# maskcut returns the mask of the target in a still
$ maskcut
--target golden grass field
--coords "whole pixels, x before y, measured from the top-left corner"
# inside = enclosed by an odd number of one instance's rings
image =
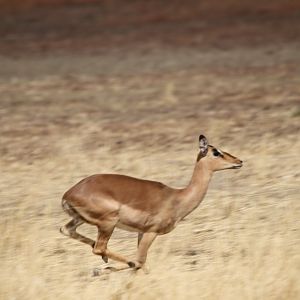
[[[120,8],[120,15],[128,17],[125,25],[109,9],[105,21],[97,19],[97,6],[79,5],[71,9],[63,8],[32,10],[26,14],[7,16],[1,20],[0,65],[0,166],[2,173],[0,184],[1,213],[0,274],[0,300],[18,299],[107,299],[111,300],[202,299],[260,299],[273,300],[300,299],[300,139],[300,40],[300,12],[293,9],[267,11],[262,14],[210,15],[197,17],[186,12],[175,21],[163,10],[159,18],[149,17],[145,22],[136,16],[132,7]],[[150,273],[125,271],[93,277],[93,269],[101,267],[102,261],[85,245],[61,235],[58,229],[70,219],[60,207],[61,195],[80,179],[95,173],[118,173],[160,181],[175,187],[182,187],[188,183],[198,151],[198,135],[203,132],[212,144],[241,158],[245,162],[242,170],[229,170],[215,174],[206,197],[200,206],[172,232],[158,238],[150,249],[147,264]],[[135,255],[137,234],[116,230],[109,244],[110,248],[130,257]],[[96,229],[84,224],[79,231],[96,238]]]

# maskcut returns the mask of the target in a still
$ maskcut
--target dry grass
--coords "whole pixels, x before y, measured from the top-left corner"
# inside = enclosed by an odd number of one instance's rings
[[[2,172],[0,183],[1,212],[0,275],[0,299],[194,299],[300,299],[300,288],[299,153],[299,116],[300,70],[299,43],[293,39],[285,19],[278,18],[276,42],[264,39],[271,31],[261,32],[261,23],[244,24],[232,31],[225,49],[213,45],[220,33],[211,19],[206,26],[212,36],[203,36],[204,45],[200,45],[195,32],[178,37],[168,46],[160,44],[164,37],[176,35],[176,26],[162,24],[162,36],[143,48],[141,40],[106,53],[95,53],[92,44],[90,52],[72,53],[67,45],[59,55],[48,52],[43,56],[20,51],[13,47],[17,42],[0,46],[5,54],[1,57],[0,84],[0,168]],[[92,278],[92,269],[101,265],[100,259],[92,254],[89,248],[59,234],[59,227],[69,220],[59,207],[62,193],[80,179],[90,174],[102,172],[113,172],[162,181],[173,186],[183,186],[188,182],[197,153],[197,135],[204,132],[213,144],[243,159],[246,165],[240,170],[216,173],[204,202],[170,234],[158,238],[150,250],[148,261],[149,274],[125,271]],[[136,235],[117,230],[110,242],[111,248],[129,256],[135,255]],[[36,29],[37,39],[24,39],[24,48],[40,49],[39,29]],[[242,36],[243,31],[255,33],[254,46]],[[96,236],[95,229],[87,226],[79,229],[92,237]],[[118,45],[118,30],[113,33],[111,43]],[[299,22],[294,21],[294,30],[299,30]]]

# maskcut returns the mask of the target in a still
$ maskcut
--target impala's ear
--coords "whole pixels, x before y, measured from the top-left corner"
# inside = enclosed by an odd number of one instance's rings
[[[199,144],[200,152],[202,157],[206,156],[206,155],[208,151],[208,142],[205,136],[204,135],[200,135],[199,138]]]

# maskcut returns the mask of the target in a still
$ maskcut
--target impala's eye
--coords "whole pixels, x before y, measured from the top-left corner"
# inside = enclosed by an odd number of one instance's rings
[[[216,157],[221,155],[220,152],[219,153],[217,149],[213,149],[213,155],[216,156]]]

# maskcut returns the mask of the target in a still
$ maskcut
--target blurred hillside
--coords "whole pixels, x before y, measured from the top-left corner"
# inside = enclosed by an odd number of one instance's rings
[[[172,45],[178,47],[182,46],[203,48],[212,47],[224,49],[238,45],[253,46],[267,42],[282,42],[295,41],[300,34],[299,20],[300,16],[300,1],[285,1],[281,0],[269,1],[247,1],[229,0],[220,2],[216,0],[208,1],[164,1],[160,0],[146,1],[103,1],[67,0],[63,1],[37,0],[0,0],[1,13],[0,30],[0,53],[7,56],[48,52],[70,50],[74,53],[86,51],[93,52],[106,51],[111,48],[120,49],[133,44],[135,49],[142,49],[146,51]]]
[[[260,1],[256,0],[227,0],[223,1],[213,0],[212,1],[206,0],[199,1],[193,0],[181,1],[177,0],[173,1],[154,0],[148,1],[134,0],[136,1],[112,0],[0,0],[0,6],[1,12],[15,11],[15,12],[38,7],[69,6],[69,7],[81,5],[93,5],[108,9],[114,9],[118,15],[118,11],[122,11],[129,15],[132,10],[137,10],[141,13],[152,11],[158,18],[177,18],[178,16],[188,16],[197,15],[203,13],[221,14],[224,13],[256,13],[285,12],[294,10],[300,8],[300,2],[293,0],[276,0],[270,1],[264,0]]]

